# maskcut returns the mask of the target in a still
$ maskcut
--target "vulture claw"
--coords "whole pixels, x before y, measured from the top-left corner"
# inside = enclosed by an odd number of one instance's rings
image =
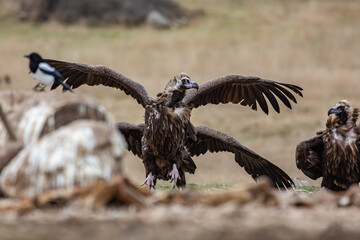
[[[175,163],[173,165],[173,170],[168,174],[171,176],[171,180],[170,183],[173,182],[175,183],[173,183],[174,185],[174,189],[178,180],[181,180],[181,178],[178,170]]]
[[[151,190],[151,191],[155,189],[155,183],[154,185],[155,176],[151,173],[153,172],[150,172],[144,181],[141,186],[142,186],[146,184],[147,185],[149,190]]]

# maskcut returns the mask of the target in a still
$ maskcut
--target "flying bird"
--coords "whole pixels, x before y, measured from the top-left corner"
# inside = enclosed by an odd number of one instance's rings
[[[200,85],[195,82],[185,73],[181,73],[172,78],[167,84],[163,92],[159,93],[156,98],[150,97],[142,85],[119,73],[105,66],[65,62],[54,60],[44,60],[53,66],[67,79],[66,81],[73,89],[85,84],[92,86],[97,85],[102,85],[119,89],[132,97],[145,108],[145,123],[137,125],[120,121],[116,126],[124,135],[127,141],[129,150],[143,160],[146,173],[146,178],[144,182],[150,190],[156,186],[156,179],[171,180],[175,186],[180,188],[186,185],[185,172],[194,174],[196,167],[192,157],[207,153],[225,151],[234,153],[236,162],[242,167],[255,179],[265,174],[279,187],[291,187],[293,183],[290,177],[281,169],[241,144],[233,138],[219,131],[203,126],[193,126],[190,120],[190,116],[193,109],[207,104],[232,103],[238,103],[256,110],[258,105],[267,115],[269,110],[266,101],[266,97],[276,112],[280,111],[279,105],[275,95],[289,108],[291,108],[290,100],[296,103],[296,99],[291,91],[302,96],[302,90],[299,86],[253,77],[246,77],[238,75],[229,75],[212,80]]]
[[[342,191],[348,189],[351,184],[360,182],[360,165],[359,144],[360,128],[357,122],[359,114],[359,108],[353,108],[347,100],[341,100],[333,107],[328,110],[328,117],[325,130],[318,132],[316,136],[308,140],[302,142],[297,146],[296,153],[296,163],[298,168],[306,175],[312,179],[323,178],[321,184],[322,189],[329,189],[333,191]]]
[[[23,57],[29,58],[30,62],[29,65],[30,71],[30,75],[39,82],[33,89],[36,91],[44,91],[45,87],[50,85],[53,84],[52,88],[53,90],[54,85],[59,84],[63,85],[65,89],[69,90],[69,91],[73,92],[69,85],[64,82],[64,79],[60,73],[54,68],[44,61],[40,55],[36,53],[32,53]]]

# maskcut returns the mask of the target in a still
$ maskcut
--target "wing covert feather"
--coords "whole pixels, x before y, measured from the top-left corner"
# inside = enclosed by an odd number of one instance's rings
[[[122,74],[105,66],[101,65],[90,65],[78,63],[73,63],[47,59],[45,61],[53,67],[66,79],[66,83],[73,88],[73,89],[85,84],[90,86],[101,85],[119,89],[123,91],[128,95],[130,95],[140,104],[144,107],[148,104],[151,98],[148,94],[144,87],[140,84],[134,81]],[[52,89],[56,88],[59,85],[54,85]]]

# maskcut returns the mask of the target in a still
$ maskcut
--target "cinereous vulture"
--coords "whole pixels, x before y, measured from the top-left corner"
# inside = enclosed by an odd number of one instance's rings
[[[117,124],[120,131],[125,135],[129,150],[142,159],[146,172],[146,178],[144,182],[151,190],[156,186],[156,179],[171,180],[180,188],[186,184],[185,172],[194,173],[196,166],[191,157],[210,152],[228,151],[235,154],[235,161],[242,167],[255,179],[265,174],[279,187],[291,187],[293,183],[290,177],[281,169],[241,144],[233,138],[219,131],[203,126],[193,126],[190,119],[192,109],[208,104],[231,103],[240,104],[256,110],[258,105],[267,115],[269,110],[266,97],[276,112],[281,111],[276,97],[282,101],[287,107],[291,108],[290,100],[297,103],[293,93],[302,96],[302,89],[298,86],[250,76],[228,75],[209,81],[199,86],[186,73],[181,73],[170,80],[162,93],[158,94],[156,98],[150,97],[142,85],[119,73],[107,67],[100,65],[90,65],[52,60],[45,61],[58,70],[66,80],[67,84],[73,88],[86,84],[91,86],[102,85],[119,89],[132,97],[145,108],[145,123],[137,125],[123,122]],[[60,85],[55,83],[52,89]]]
[[[348,189],[350,185],[360,181],[359,142],[359,137],[360,129],[357,122],[359,113],[359,108],[353,108],[347,100],[341,100],[333,107],[328,112],[328,117],[325,130],[318,132],[316,136],[308,140],[302,142],[297,146],[296,153],[296,163],[298,168],[306,175],[312,179],[323,177],[321,185],[323,189],[327,188],[333,191],[342,191]]]

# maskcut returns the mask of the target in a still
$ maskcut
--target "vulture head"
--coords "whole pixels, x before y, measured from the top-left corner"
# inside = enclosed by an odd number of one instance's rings
[[[195,82],[191,80],[191,79],[187,74],[183,72],[173,77],[173,79],[169,81],[165,88],[165,91],[169,92],[170,91],[176,91],[185,92],[186,90],[194,88],[199,89],[199,85]]]
[[[198,90],[199,89],[199,85],[195,82],[191,80],[189,76],[185,73],[180,73],[168,82],[163,93],[160,93],[156,96],[164,102],[167,106],[172,107],[181,102],[184,97],[187,90],[192,89],[194,88]]]
[[[327,124],[326,124],[328,128],[333,128],[341,126],[347,124],[352,124],[356,122],[358,117],[358,109],[354,109],[347,100],[341,100],[333,107],[328,110],[328,116]]]

